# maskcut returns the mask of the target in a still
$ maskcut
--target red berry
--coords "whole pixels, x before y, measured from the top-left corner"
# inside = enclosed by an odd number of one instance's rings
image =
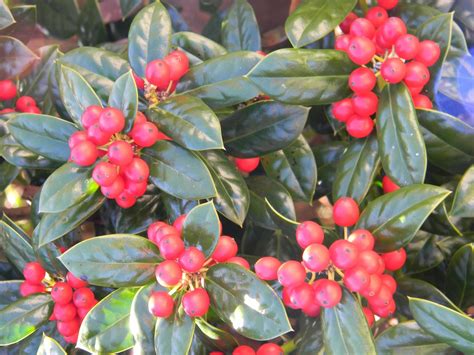
[[[396,309],[396,305],[393,299],[391,299],[388,304],[388,305],[383,307],[371,306],[372,309],[375,315],[376,314],[378,316],[383,318],[388,317],[394,313]]]
[[[433,109],[433,105],[430,99],[426,96],[421,94],[416,94],[418,95],[413,96],[413,101],[415,108]]]
[[[299,246],[304,249],[311,244],[321,244],[324,239],[324,231],[318,223],[311,221],[304,221],[297,226],[296,233],[296,239]]]
[[[168,293],[164,291],[156,291],[151,294],[148,303],[148,311],[156,317],[165,318],[169,317],[173,312],[174,305],[174,301]]]
[[[76,344],[78,340],[78,333],[76,333],[70,336],[63,336],[63,338],[67,343],[72,344]]]
[[[88,140],[87,133],[86,131],[79,131],[75,132],[69,137],[68,142],[70,149],[74,148],[78,143]]]
[[[247,260],[243,258],[238,256],[233,256],[235,257],[229,258],[230,259],[226,260],[226,263],[230,263],[234,264],[239,265],[244,268],[248,270],[250,269],[250,266]]]
[[[15,98],[17,94],[17,91],[16,86],[14,82],[10,80],[0,80],[0,101],[6,101],[11,100]]]
[[[147,64],[145,72],[145,76],[148,82],[155,86],[160,90],[166,90],[169,84],[170,80],[170,70],[168,64],[162,60],[158,59],[154,60]]]
[[[256,355],[283,355],[284,353],[282,348],[276,344],[272,343],[267,343],[262,345],[261,345],[257,351]]]
[[[382,7],[387,10],[389,10],[393,8],[397,5],[398,1],[399,0],[377,0],[378,5]]]
[[[305,281],[306,275],[306,271],[302,264],[297,261],[291,260],[283,263],[279,268],[277,272],[278,280],[280,284],[286,287],[293,287],[301,285]]]
[[[164,223],[158,228],[157,228],[152,238],[149,238],[157,244],[159,244],[164,237],[171,235],[180,238],[179,232],[173,227],[162,222],[160,223]],[[159,223],[161,222],[156,222]]]
[[[5,108],[5,109],[0,110],[0,115],[3,115],[16,112],[14,109],[9,108]]]
[[[123,190],[115,199],[116,203],[122,208],[126,209],[132,207],[136,202],[136,197],[129,193],[128,190]]]
[[[348,237],[348,241],[355,245],[358,249],[360,251],[368,250],[372,250],[374,246],[375,242],[375,238],[373,236],[368,230],[362,229],[357,229],[352,232]]]
[[[393,84],[401,82],[404,79],[406,72],[405,64],[398,58],[388,58],[382,63],[380,71],[383,78],[389,83]]]
[[[407,33],[407,29],[405,23],[400,18],[396,17],[391,17],[380,27],[381,31],[381,34],[383,38],[390,46],[394,44],[398,39],[398,38]]]
[[[131,137],[132,137],[136,144],[142,147],[149,147],[156,143],[158,139],[159,133],[158,129],[154,123],[150,122],[146,122],[136,125],[131,133]]]
[[[117,176],[117,177],[114,181],[110,186],[101,186],[101,192],[106,198],[110,199],[114,199],[120,195],[123,192],[125,185],[124,179],[120,176]]]
[[[148,227],[147,231],[147,235],[148,239],[154,242],[155,242],[155,235],[158,230],[162,227],[165,226],[169,226],[169,225],[162,221],[158,221],[153,223]]]
[[[250,173],[255,170],[258,166],[260,162],[260,158],[258,157],[254,157],[256,158],[235,158],[234,160],[237,167],[240,171],[246,173]]]
[[[69,321],[58,321],[57,324],[57,328],[59,333],[63,336],[68,337],[78,333],[80,326],[80,321],[77,317]]]
[[[39,262],[30,262],[26,264],[23,270],[23,274],[25,278],[25,280],[31,284],[41,284],[41,283],[44,278],[46,274],[46,273],[44,269]]]
[[[375,87],[376,81],[376,77],[372,70],[364,67],[359,67],[352,72],[349,77],[348,83],[350,88],[356,93],[361,94],[369,92]]]
[[[369,279],[369,283],[367,287],[361,291],[362,295],[367,298],[375,296],[379,291],[382,285],[382,280],[380,275],[378,274],[372,274]]]
[[[422,62],[412,61],[406,64],[406,75],[404,81],[409,86],[423,86],[427,84],[430,78],[430,74],[428,69]]]
[[[179,80],[189,69],[189,59],[183,51],[179,50],[175,50],[165,57],[164,60],[168,65],[170,76],[170,80],[175,81]]]
[[[133,160],[134,154],[132,147],[129,143],[122,141],[114,141],[110,146],[108,150],[108,156],[111,163],[117,165],[122,166],[126,166],[130,164]]]
[[[281,262],[277,258],[268,256],[258,259],[254,266],[255,272],[258,278],[269,281],[275,280],[278,278],[277,273],[278,269],[281,265]]]
[[[399,37],[395,43],[395,51],[398,56],[406,60],[413,59],[417,54],[419,50],[419,41],[417,37],[410,34],[406,34]]]
[[[27,96],[20,96],[16,102],[16,108],[18,111],[25,112],[31,107],[35,107],[37,106],[36,102],[33,97]]]
[[[30,106],[26,107],[23,111],[25,113],[41,114],[41,110],[38,107],[34,106]]]
[[[357,115],[364,116],[370,116],[377,111],[378,102],[378,98],[376,94],[372,92],[368,92],[363,94],[355,94],[352,98],[352,102],[354,110]]]
[[[127,179],[134,182],[146,182],[149,176],[149,168],[147,163],[142,159],[135,157],[129,165],[125,166],[123,172]]]
[[[81,320],[85,318],[89,312],[98,302],[97,300],[94,300],[94,304],[89,308],[77,308],[77,313],[79,317]]]
[[[55,317],[58,321],[62,321],[65,322],[73,320],[76,316],[77,312],[76,308],[72,302],[65,304],[55,303],[53,311],[53,313]]]
[[[344,53],[348,49],[352,36],[344,34],[344,35],[337,36],[335,40],[335,44],[334,48],[337,50],[344,51]]]
[[[372,39],[375,33],[375,28],[373,24],[368,20],[364,18],[356,18],[352,23],[350,27],[350,35],[353,36],[358,36],[365,37],[371,39]]]
[[[374,125],[373,120],[368,116],[362,116],[354,115],[346,122],[346,129],[349,135],[355,138],[364,138],[368,136],[373,131]]]
[[[392,46],[389,42],[385,40],[382,34],[382,32],[381,30],[382,26],[376,30],[375,37],[375,42],[377,50],[377,53],[381,54],[385,54],[386,50],[390,49]]]
[[[340,101],[336,102],[332,104],[332,113],[335,119],[336,119],[341,122],[346,122],[354,113],[354,109],[352,104],[352,100],[349,98],[347,98]]]
[[[85,111],[83,113],[81,117],[81,121],[84,128],[86,129],[99,122],[99,118],[101,113],[103,109],[102,107],[96,105],[92,105],[88,107],[87,107]]]
[[[104,145],[109,142],[110,138],[111,138],[111,134],[104,131],[100,129],[99,123],[95,123],[87,129],[87,138],[93,143],[98,146],[100,146]]]
[[[396,184],[395,184],[387,175],[382,178],[382,184],[383,190],[385,194],[388,193],[398,190],[400,187]]]
[[[221,236],[218,240],[217,246],[211,256],[211,258],[218,262],[224,262],[232,257],[237,256],[238,248],[237,244],[234,239],[228,236]]]
[[[336,202],[333,207],[333,218],[336,225],[343,227],[348,227],[354,225],[357,221],[359,217],[359,208],[356,202],[352,198],[348,197],[340,197]]]
[[[182,252],[178,260],[179,264],[183,270],[191,273],[199,271],[202,267],[206,259],[206,258],[202,251],[194,247],[189,247]]]
[[[332,263],[337,267],[343,270],[351,268],[357,265],[358,260],[359,252],[356,246],[346,240],[337,240],[331,245],[329,249],[329,253]]]
[[[381,283],[388,287],[388,288],[392,294],[396,292],[397,286],[397,284],[394,278],[390,275],[386,274],[382,274],[381,276],[380,274],[381,282]]]
[[[290,295],[293,288],[294,287],[283,287],[281,297],[283,302],[285,306],[290,308],[293,309],[297,309],[290,299]]]
[[[172,260],[165,260],[158,265],[155,270],[155,275],[157,280],[159,284],[165,287],[172,287],[178,284],[181,280],[183,271],[180,266],[176,261]]]
[[[168,260],[173,260],[179,257],[179,255],[183,252],[185,248],[184,243],[180,237],[176,234],[170,234],[165,236],[160,240],[159,245],[160,252],[163,257]]]
[[[320,244],[312,244],[305,248],[302,257],[304,266],[308,269],[314,272],[320,272],[324,270],[329,266],[330,258],[328,249],[324,245]]]
[[[372,274],[377,272],[380,264],[380,260],[379,262],[380,257],[377,253],[372,250],[366,250],[359,253],[359,257],[358,264],[362,267],[369,273]]]
[[[386,10],[382,7],[378,6],[374,6],[368,10],[365,16],[367,20],[369,20],[375,27],[376,28],[380,27],[388,18],[388,14]]]
[[[294,306],[294,308],[299,309],[305,308],[310,306],[310,305],[314,300],[314,294],[315,296],[314,290],[310,284],[304,283],[300,284],[302,285],[296,286],[291,288],[289,293],[290,301]]]
[[[321,279],[314,282],[313,286],[315,293],[315,301],[321,306],[325,308],[331,308],[337,305],[340,301],[342,297],[342,291],[340,286],[337,282],[330,280],[325,279]]]
[[[68,283],[62,282],[56,282],[53,287],[51,291],[51,296],[53,300],[55,303],[64,304],[70,303],[73,297],[73,292],[72,288]]]
[[[420,93],[423,90],[423,86],[407,86],[407,87],[409,91],[412,96],[413,97]]]
[[[304,308],[302,308],[303,313],[310,317],[317,317],[320,313],[320,305],[313,301],[313,302],[306,307]]]
[[[353,12],[350,12],[339,26],[343,32],[344,33],[349,33],[350,29],[350,27],[353,21],[359,17]]]
[[[371,327],[375,321],[375,318],[373,313],[369,308],[365,307],[362,308],[365,317],[369,325],[369,327]]]
[[[113,134],[117,133],[123,130],[125,126],[125,118],[122,112],[118,109],[111,107],[109,107],[104,109],[100,115],[99,119],[99,123],[101,130],[108,133]]]
[[[250,347],[246,345],[241,345],[239,346],[233,350],[232,355],[254,355],[256,354],[254,350]]]
[[[36,293],[41,293],[46,291],[44,285],[38,284],[32,284],[26,281],[25,281],[21,283],[20,288],[20,294],[24,297]]]
[[[76,307],[81,308],[89,308],[89,309],[94,306],[96,300],[94,294],[91,289],[87,287],[83,287],[75,290],[73,296],[73,302]]]
[[[183,225],[187,215],[186,214],[182,214],[177,218],[176,219],[173,223],[173,227],[177,230],[180,235],[182,234]]]
[[[344,283],[349,290],[353,292],[360,292],[364,290],[369,284],[370,280],[370,276],[368,272],[364,268],[360,266],[355,266],[355,267],[345,270],[344,277]]]
[[[385,268],[388,270],[393,271],[400,269],[404,264],[406,260],[406,253],[405,249],[401,248],[400,249],[387,253],[385,253],[381,255],[383,260],[385,264]]]
[[[419,43],[419,50],[416,55],[415,60],[422,63],[428,67],[434,65],[440,57],[440,48],[438,44],[433,41],[429,40],[425,40]]]
[[[146,181],[140,182],[134,182],[127,179],[126,178],[124,188],[125,192],[126,192],[133,197],[137,198],[143,196],[145,193],[148,185]]]
[[[99,154],[96,146],[92,142],[88,141],[84,141],[75,145],[73,149],[71,150],[71,154],[70,159],[78,165],[83,166],[89,166],[93,164],[97,159]]]
[[[371,308],[376,307],[374,308],[384,307],[388,306],[390,302],[392,299],[392,294],[390,290],[387,286],[382,283],[382,284],[379,291],[375,296],[371,297],[368,298],[368,301]]]
[[[202,288],[196,288],[195,290],[189,291],[183,296],[182,300],[182,304],[185,312],[188,316],[193,317],[200,317],[204,316],[207,312],[209,308],[210,304],[210,299],[208,294],[206,290]]]
[[[347,53],[352,62],[360,65],[364,65],[371,61],[371,60],[375,54],[376,50],[375,44],[369,39],[364,37],[353,37],[350,42],[347,51]]]
[[[67,283],[73,288],[76,289],[88,286],[88,283],[80,278],[77,277],[70,272],[68,272],[66,276]]]
[[[136,85],[138,89],[143,90],[145,85],[144,80],[140,77],[134,72],[132,72],[133,77]]]
[[[92,174],[93,179],[101,186],[111,186],[117,178],[118,174],[118,170],[116,165],[106,162],[99,162],[94,168]]]

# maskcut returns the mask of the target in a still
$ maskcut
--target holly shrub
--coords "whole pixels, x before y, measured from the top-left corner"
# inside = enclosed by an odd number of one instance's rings
[[[287,35],[280,42],[261,36],[253,7],[245,0],[236,0],[220,7],[220,1],[201,1],[201,8],[213,14],[202,35],[191,32],[179,11],[166,2],[120,1],[120,16],[104,25],[97,1],[52,0],[10,4],[0,1],[0,180],[3,215],[0,224],[0,353],[5,354],[117,353],[150,354],[369,354],[466,354],[474,352],[474,143],[473,61],[467,46],[472,43],[472,9],[462,1],[344,0],[295,0],[281,32]],[[26,46],[25,29],[38,31],[53,44],[33,50]]]

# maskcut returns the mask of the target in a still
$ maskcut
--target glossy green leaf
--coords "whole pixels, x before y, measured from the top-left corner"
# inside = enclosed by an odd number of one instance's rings
[[[212,201],[197,206],[188,213],[183,224],[182,235],[186,246],[188,247],[192,246],[197,248],[205,254],[206,258],[210,257],[216,246],[219,238],[219,219],[216,210]]]
[[[141,77],[145,77],[145,69],[147,64],[153,60],[164,58],[168,53],[170,49],[171,35],[172,30],[170,18],[166,9],[162,3],[158,1],[145,7],[135,16],[130,28],[129,35],[129,44],[128,55],[131,66],[136,74]]]
[[[15,23],[15,20],[7,5],[2,0],[0,3],[0,30],[2,30],[7,27]]]
[[[424,138],[430,163],[439,167],[449,172],[463,173],[472,164],[474,164],[474,148],[472,148],[471,140],[474,133],[474,128],[455,117],[439,111],[432,110],[418,109],[417,113]]]
[[[9,280],[7,281],[0,281],[0,311],[4,308],[22,298],[22,296],[20,293],[20,286],[24,281],[20,280],[20,281]]]
[[[160,194],[160,198],[164,205],[164,210],[169,218],[169,219],[174,221],[175,219],[184,214],[187,214],[193,208],[198,205],[199,202],[195,200],[185,200],[177,198],[165,193]]]
[[[332,186],[335,179],[335,172],[337,169],[337,165],[348,146],[348,142],[338,141],[333,141],[325,144],[317,145],[312,148],[318,169],[318,183],[316,193],[316,198],[330,194],[332,190]]]
[[[240,334],[251,339],[260,340],[269,340],[284,334],[292,330],[284,308],[278,296],[269,285],[257,278],[255,274],[238,265],[225,263],[212,266],[206,274],[206,288],[211,299],[211,304],[218,316]]]
[[[10,132],[17,142],[33,152],[50,159],[64,162],[69,159],[70,151],[68,144],[68,139],[78,129],[72,124],[64,120],[52,116],[23,113],[9,120],[7,124]]]
[[[355,227],[370,230],[376,239],[375,249],[380,252],[386,252],[395,250],[407,244],[411,241],[422,224],[435,208],[439,204],[448,196],[450,192],[443,188],[430,185],[415,184],[377,198],[369,203],[362,213]]]
[[[424,331],[430,334],[440,341],[445,342],[452,346],[458,350],[467,353],[471,352],[474,347],[474,320],[463,314],[454,311],[444,306],[425,300],[417,298],[409,298],[410,309],[414,318]]]
[[[212,349],[213,348],[224,351],[231,351],[238,346],[238,344],[234,337],[228,332],[224,330],[214,326],[206,321],[202,318],[196,318],[195,322],[197,326],[196,331],[201,335],[201,339],[206,343],[211,343],[208,345],[212,345]]]
[[[248,76],[264,93],[274,99],[288,104],[311,105],[328,104],[342,99],[349,95],[350,91],[347,83],[350,73],[355,69],[355,65],[351,62],[344,52],[333,50],[285,49],[281,49],[271,53],[258,63]]]
[[[77,2],[72,0],[50,0],[46,1],[38,0],[33,1],[37,6],[37,15],[39,24],[46,28],[52,36],[63,39],[67,39],[77,33],[79,11]]]
[[[0,311],[0,346],[4,346],[13,344],[25,338],[31,334],[47,321],[53,309],[53,302],[49,294],[34,294],[27,297],[22,298],[6,307]]]
[[[125,133],[130,131],[134,123],[138,107],[138,92],[131,70],[127,73],[122,75],[114,84],[108,102],[109,106],[120,109],[125,117],[126,124],[124,130]]]
[[[372,184],[380,162],[378,151],[378,143],[376,137],[372,135],[367,138],[354,140],[350,145],[338,163],[333,185],[332,196],[334,202],[341,197],[350,197],[354,199],[360,204],[368,192]]]
[[[178,305],[175,305],[173,314],[167,318],[157,318],[155,329],[155,353],[159,355],[161,354],[166,355],[184,355],[188,354],[194,334],[195,326],[195,322],[191,317],[187,316],[182,307]]]
[[[285,31],[293,47],[302,47],[312,43],[322,38],[335,29],[344,19],[348,14],[356,5],[356,0],[314,0],[302,2],[290,15],[286,20],[285,25]]]
[[[426,271],[434,268],[441,264],[445,258],[439,247],[438,243],[440,239],[440,236],[428,234],[420,230],[411,241],[410,246],[407,250],[407,258],[406,265],[407,273],[417,273]]]
[[[78,34],[81,41],[84,45],[96,45],[103,42],[107,41],[107,33],[104,22],[101,15],[100,9],[99,0],[85,0],[83,3],[78,20]]]
[[[307,120],[308,108],[300,106],[287,105],[271,101],[264,101],[252,104],[232,114],[221,121],[224,142],[227,149],[231,155],[241,157],[254,157],[273,152],[286,147],[294,141],[301,133]]]
[[[198,65],[193,66],[181,79],[177,88],[177,92],[199,97],[212,108],[222,108],[237,104],[248,100],[258,95],[260,92],[245,75],[253,68],[262,57],[254,52],[234,52],[222,56],[210,59]]]
[[[40,212],[53,213],[61,212],[73,206],[83,200],[88,196],[92,194],[97,190],[98,186],[91,176],[92,167],[79,167],[73,163],[66,163],[49,176],[45,182],[41,191],[39,206]]]
[[[124,234],[115,234],[89,239],[82,242],[67,250],[60,258],[61,262],[76,276],[94,285],[109,287],[140,286],[150,282],[154,277],[155,266],[162,260],[160,256],[158,248],[152,242],[145,238],[137,236]]]
[[[33,238],[35,243],[39,248],[60,238],[66,234],[77,228],[91,216],[101,207],[105,200],[105,199],[100,192],[97,192],[88,196],[77,204],[59,213],[48,213],[43,215],[40,222],[35,229]]]
[[[343,296],[340,303],[331,308],[322,308],[322,323],[325,352],[329,354],[347,355],[356,354],[376,354],[373,337],[359,303],[352,295],[351,293],[344,288],[343,291]]]
[[[192,150],[222,149],[223,145],[219,120],[212,110],[198,98],[186,95],[179,95],[166,100],[146,112],[149,120],[157,124],[162,131],[182,146]]]
[[[77,347],[92,353],[118,353],[127,350],[133,346],[133,338],[129,328],[129,322],[132,302],[136,293],[141,289],[138,287],[130,287],[128,288],[121,288],[111,293],[101,300],[86,316],[83,320],[79,333]]]
[[[215,207],[217,211],[238,225],[242,226],[249,208],[250,200],[248,188],[241,174],[237,169],[234,163],[230,161],[222,151],[214,150],[200,153],[203,160],[210,172],[217,192],[214,202]]]
[[[0,178],[0,190],[4,192],[5,188],[13,182],[20,172],[20,169],[14,165],[13,165],[6,161],[4,161],[0,163],[0,171],[1,169]]]
[[[3,80],[10,79],[15,79],[15,77],[19,76],[27,70],[38,58],[27,46],[17,39],[6,36],[0,36],[0,57],[2,60],[0,63],[0,76]]]
[[[457,353],[454,349],[452,349],[449,345],[438,340],[420,328],[418,324],[414,321],[406,321],[389,328],[376,337],[376,346],[377,354],[384,355],[393,355],[397,354],[402,355],[410,354],[417,355],[429,355],[433,354],[446,355],[453,355]]]
[[[0,221],[0,245],[6,256],[15,267],[21,272],[27,263],[37,260],[29,238],[23,231],[4,215]]]
[[[228,11],[225,19],[222,23],[222,44],[230,51],[239,51],[244,50],[253,51],[257,51],[261,50],[261,42],[260,33],[256,17],[252,7],[246,0],[234,0]]]
[[[299,320],[298,325],[300,329],[295,336],[294,341],[297,347],[298,351],[302,354],[318,354],[324,349],[323,338],[322,322],[320,316],[316,317],[308,317],[302,315]]]
[[[212,58],[221,56],[227,53],[226,49],[219,44],[204,36],[191,32],[179,32],[173,34],[171,39],[173,45],[181,48],[195,56],[203,61],[205,61]]]
[[[60,69],[60,93],[62,101],[67,111],[76,124],[82,128],[81,117],[86,108],[92,105],[102,106],[101,101],[92,88],[81,75],[80,73],[75,70],[61,64]]]
[[[64,355],[68,354],[66,352],[56,340],[43,334],[42,340],[36,355]]]
[[[193,153],[179,146],[172,142],[161,140],[153,146],[142,151],[143,157],[148,163],[150,168],[150,180],[158,187],[164,191],[178,198],[195,200],[214,197],[216,193],[209,171],[201,160]]]
[[[453,200],[451,208],[449,215],[455,217],[467,217],[471,218],[474,217],[474,166],[471,166],[465,173],[459,182]]]
[[[377,136],[379,144],[379,152],[382,165],[385,172],[394,182],[400,186],[405,186],[416,183],[423,183],[425,176],[427,165],[427,160],[425,146],[410,93],[404,84],[398,84],[394,85],[390,84],[385,86],[379,100],[377,115]]]
[[[456,251],[456,252],[451,259],[447,270],[446,285],[446,292],[454,302],[464,309],[474,304],[474,244],[470,243],[465,245]]]
[[[122,18],[125,18],[131,15],[143,4],[142,0],[120,0],[120,7],[122,15]]]

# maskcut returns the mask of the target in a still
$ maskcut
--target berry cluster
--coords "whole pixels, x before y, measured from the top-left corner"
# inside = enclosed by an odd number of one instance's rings
[[[26,264],[23,273],[25,280],[20,287],[20,292],[23,297],[36,293],[49,292],[55,304],[50,320],[55,321],[58,331],[67,343],[76,344],[81,323],[84,318],[90,310],[97,302],[93,293],[86,282],[68,272],[66,276],[66,282],[60,281],[53,281],[38,262],[31,262]]]
[[[384,274],[384,270],[393,271],[402,267],[406,259],[406,254],[403,248],[399,250],[379,255],[373,250],[375,239],[369,231],[360,229],[353,232],[347,237],[347,227],[354,226],[359,218],[359,207],[352,198],[339,198],[333,206],[333,217],[335,224],[345,228],[345,238],[333,242],[328,249],[324,244],[324,232],[320,225],[311,221],[306,221],[298,225],[296,232],[296,240],[299,246],[303,249],[302,262],[292,260],[282,263],[274,257],[264,257],[258,260],[255,266],[255,271],[258,277],[264,280],[278,280],[283,287],[282,296],[284,304],[293,309],[300,309],[309,316],[317,316],[320,312],[320,307],[331,308],[339,303],[342,297],[341,282],[351,291],[356,292],[366,298],[368,306],[363,309],[370,325],[373,321],[373,313],[381,317],[386,317],[395,311],[395,305],[392,296],[396,289],[396,283],[392,275]],[[310,280],[306,281],[307,273],[311,274]]]
[[[5,108],[0,110],[0,114],[5,114],[15,112],[31,113],[40,114],[41,110],[37,106],[37,104],[33,97],[27,96],[20,96],[16,101],[15,108]],[[17,90],[16,86],[14,82],[10,80],[0,80],[0,101],[9,101],[15,99],[17,95]]]
[[[419,41],[417,37],[408,33],[405,23],[399,17],[389,17],[387,11],[396,5],[398,1],[391,1],[379,0],[377,6],[370,8],[364,17],[359,18],[356,14],[351,12],[340,25],[343,34],[336,38],[335,49],[346,52],[352,61],[361,66],[353,71],[349,77],[348,84],[354,94],[351,98],[344,99],[333,104],[332,109],[333,116],[338,120],[345,123],[347,132],[355,138],[362,138],[367,136],[372,132],[374,125],[371,116],[376,113],[378,104],[378,97],[373,91],[377,82],[377,76],[381,76],[386,83],[395,84],[403,81],[410,91],[415,107],[424,108],[432,108],[432,104],[429,98],[421,93],[430,78],[428,67],[436,63],[440,55],[440,49],[437,43],[430,40]]]
[[[92,178],[100,185],[102,194],[109,199],[114,199],[121,208],[128,208],[134,205],[137,198],[143,195],[146,191],[149,174],[149,168],[146,162],[139,157],[140,149],[151,146],[161,139],[170,139],[159,131],[155,124],[149,122],[143,113],[137,112],[132,130],[126,134],[121,132],[125,126],[125,117],[121,111],[112,107],[103,108],[95,105],[88,107],[83,113],[81,118],[82,124],[85,130],[76,132],[71,135],[68,142],[71,149],[70,160],[81,166],[89,166],[95,163],[99,157],[105,157],[93,167]]]
[[[245,345],[241,345],[237,347],[233,350],[232,355],[283,355],[284,353],[283,349],[275,343],[265,343],[259,347],[256,352],[251,346]],[[219,351],[214,351],[209,353],[209,355],[224,355],[224,353]]]
[[[234,162],[239,171],[243,172],[244,173],[250,173],[254,171],[258,166],[260,163],[260,159],[259,157],[256,157],[252,158],[234,158]]]
[[[157,317],[166,318],[172,314],[175,304],[173,296],[177,292],[184,293],[181,303],[186,314],[191,317],[200,317],[206,314],[210,305],[210,298],[204,287],[204,276],[209,266],[221,262],[236,263],[249,269],[249,264],[245,259],[236,256],[238,247],[234,239],[228,236],[220,236],[216,247],[210,258],[206,260],[205,255],[197,247],[186,247],[182,239],[182,228],[186,215],[182,215],[174,221],[173,226],[161,221],[151,224],[148,230],[148,238],[158,246],[161,254],[165,260],[156,267],[155,274],[158,283],[164,287],[170,288],[169,292],[163,291],[153,292],[148,302],[149,311]]]

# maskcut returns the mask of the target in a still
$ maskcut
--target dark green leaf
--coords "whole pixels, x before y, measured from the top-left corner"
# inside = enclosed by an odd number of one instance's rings
[[[376,137],[372,135],[365,139],[357,139],[352,142],[338,163],[334,181],[332,194],[333,202],[342,197],[350,197],[354,199],[360,204],[368,192],[373,182],[374,177],[377,172],[380,161],[378,153],[378,143]]]
[[[373,337],[359,303],[352,295],[351,293],[344,288],[343,291],[343,296],[340,303],[331,308],[322,308],[322,323],[324,343],[326,353],[342,355],[343,354],[349,355],[354,354],[376,354]]]
[[[474,217],[474,166],[471,166],[465,173],[459,182],[453,200],[451,208],[449,215],[455,217],[467,217],[471,218]]]
[[[4,215],[0,223],[0,246],[7,257],[20,272],[24,269],[26,263],[37,260],[29,238],[24,232]]]
[[[206,258],[210,257],[216,246],[219,238],[219,219],[216,210],[212,201],[197,206],[188,213],[185,220],[184,220],[182,232],[183,239],[187,247],[191,246],[196,247],[205,254]]]
[[[183,49],[187,52],[195,56],[203,61],[205,61],[212,58],[221,56],[227,53],[226,49],[219,44],[201,35],[191,32],[179,32],[174,34],[173,34],[171,39],[174,46],[179,47]]]
[[[67,272],[67,270],[58,258],[61,256],[61,252],[58,247],[58,246],[53,243],[51,243],[39,248],[35,244],[34,247],[37,261],[41,264],[44,269],[53,277],[60,278],[58,277],[64,278]]]
[[[17,281],[9,280],[7,281],[0,281],[0,310],[22,298],[22,296],[20,293],[20,286],[24,281]]]
[[[35,294],[22,298],[6,307],[0,311],[0,345],[3,346],[13,344],[25,338],[31,334],[43,324],[47,322],[53,308],[53,302],[49,294]]]
[[[465,315],[454,311],[444,306],[425,300],[417,298],[409,298],[410,309],[416,321],[421,327],[425,331],[441,341],[447,343],[460,351],[470,353],[474,347],[474,321]]]
[[[1,1],[0,4],[0,30],[1,30],[15,23],[15,20],[10,11],[8,7],[4,2],[5,1]]]
[[[133,338],[129,328],[131,305],[136,293],[141,289],[138,286],[133,288],[121,288],[113,292],[100,301],[87,315],[83,321],[79,332],[79,336],[77,344],[78,348],[94,353],[118,353],[127,350],[133,346]]]
[[[75,34],[77,30],[79,13],[76,1],[72,0],[50,0],[46,1],[38,0],[34,0],[37,6],[38,16],[38,22],[48,30],[52,36],[64,39],[68,38]]]
[[[316,194],[317,198],[330,194],[332,190],[332,186],[335,178],[335,172],[340,159],[348,146],[347,142],[338,141],[331,142],[315,146],[312,149],[315,156],[316,162],[318,169],[318,182]]]
[[[379,144],[379,152],[383,168],[385,172],[394,182],[400,186],[405,186],[416,183],[423,183],[425,176],[427,164],[427,160],[425,146],[410,93],[404,84],[389,85],[384,87],[379,101],[377,115],[377,136]]]
[[[261,58],[260,55],[254,52],[234,52],[215,58],[206,61],[201,64],[192,67],[180,81],[177,90],[180,93],[184,93],[199,97],[212,108],[221,108],[237,104],[248,100],[258,95],[259,91],[245,75],[250,71]]]
[[[98,0],[85,0],[85,2],[81,8],[81,10],[78,21],[79,37],[81,41],[84,45],[95,45],[99,43],[103,42],[107,40],[107,32],[100,12]]]
[[[198,328],[195,330],[202,335],[201,337],[205,343],[211,343],[208,345],[212,345],[212,348],[216,348],[223,351],[231,351],[239,345],[232,335],[226,331],[214,326],[206,321],[202,318],[196,318],[195,322]]]
[[[13,182],[20,172],[20,169],[14,165],[11,164],[6,161],[3,161],[0,165],[0,171],[1,169],[0,178],[0,190],[4,192],[5,188]]]
[[[17,142],[33,152],[50,159],[64,162],[69,159],[70,151],[68,144],[68,139],[77,129],[74,125],[69,122],[52,116],[23,113],[9,120],[7,125],[11,134]]]
[[[141,0],[120,0],[120,5],[122,16],[123,19],[131,15],[142,5],[143,1]]]
[[[271,101],[265,101],[252,104],[232,114],[221,121],[224,142],[226,147],[232,155],[240,157],[254,157],[273,152],[286,147],[294,141],[301,133],[306,122],[309,110],[305,107],[292,105],[287,105]]]
[[[56,340],[43,334],[43,337],[41,343],[39,347],[36,355],[64,355],[68,354],[66,352]]]
[[[239,51],[244,50],[253,51],[257,51],[261,50],[261,41],[259,29],[256,17],[252,7],[246,0],[234,0],[234,1],[227,13],[226,19],[222,22],[222,44],[230,51]]]
[[[169,219],[173,221],[180,216],[188,213],[193,208],[198,205],[198,201],[192,200],[185,200],[174,197],[163,192],[160,196],[162,201],[164,205],[164,209]]]
[[[451,299],[463,309],[468,307],[474,304],[474,244],[470,243],[458,249],[450,261],[447,272],[446,285],[446,290]]]
[[[206,275],[206,288],[211,299],[211,303],[218,316],[241,335],[257,340],[267,340],[275,338],[292,330],[284,308],[277,294],[264,282],[260,280],[251,272],[235,264],[218,264],[210,268]]]
[[[362,213],[355,228],[362,228],[371,231],[376,239],[375,249],[380,252],[386,252],[395,250],[407,244],[411,241],[422,224],[439,203],[443,201],[450,192],[443,188],[430,185],[415,184],[398,190],[389,194],[384,195],[370,202]]]
[[[303,355],[318,354],[322,351],[324,347],[323,340],[323,333],[321,321],[321,317],[311,317],[301,316],[299,323],[299,330],[294,339],[295,345],[297,346],[298,352]]]
[[[2,60],[0,63],[0,77],[4,79],[15,79],[15,77],[19,76],[23,73],[32,65],[34,61],[38,59],[36,55],[26,46],[21,42],[15,38],[4,36],[0,36],[0,57]]]
[[[350,92],[347,82],[349,75],[356,68],[344,52],[333,50],[284,49],[283,49],[268,54],[248,75],[252,82],[256,85],[266,94],[274,99],[288,104],[311,105],[327,104],[345,98]]]
[[[149,120],[157,124],[161,130],[175,141],[184,147],[193,150],[223,149],[223,145],[219,120],[212,110],[198,98],[192,96],[182,95],[178,95],[164,101],[147,112],[147,116]]]
[[[143,9],[136,15],[131,25],[129,33],[129,43],[128,56],[132,67],[135,73],[141,77],[145,77],[145,68],[147,64],[153,60],[164,58],[168,53],[170,49],[171,35],[172,30],[170,18],[166,9],[160,2],[154,2]]]
[[[126,123],[124,130],[125,133],[130,131],[133,125],[137,113],[138,105],[138,92],[131,70],[127,73],[122,75],[114,84],[108,102],[109,106],[117,108],[121,110],[125,117]]]
[[[441,237],[436,235],[432,235],[422,231],[419,231],[410,243],[407,249],[407,260],[406,265],[407,273],[420,273],[434,268],[441,264],[445,258],[438,244]]]
[[[66,163],[49,176],[45,182],[41,191],[39,206],[39,212],[54,213],[61,212],[73,206],[83,200],[88,196],[92,194],[98,189],[98,185],[94,181],[91,176],[92,167],[79,167],[73,163]]]
[[[407,3],[399,3],[391,12],[392,16],[397,16],[401,18],[405,23],[410,32],[412,33],[416,32],[416,30],[420,25],[433,17],[434,17],[442,13],[440,11],[432,7],[427,4]]]
[[[312,1],[303,1],[287,19],[285,23],[285,31],[293,47],[302,47],[314,42],[325,36],[336,28],[344,19],[347,15],[356,6],[357,0],[312,0]]]
[[[140,286],[150,282],[154,277],[154,273],[155,267],[161,260],[158,248],[152,242],[145,238],[137,236],[124,234],[115,234],[89,239],[82,242],[67,250],[60,258],[61,262],[76,276],[94,285],[109,287]]]
[[[209,172],[203,162],[193,153],[179,146],[172,142],[161,140],[153,146],[142,151],[144,159],[148,162],[150,169],[150,180],[158,187],[164,191],[178,198],[194,200],[210,198],[216,195],[216,191]]]

